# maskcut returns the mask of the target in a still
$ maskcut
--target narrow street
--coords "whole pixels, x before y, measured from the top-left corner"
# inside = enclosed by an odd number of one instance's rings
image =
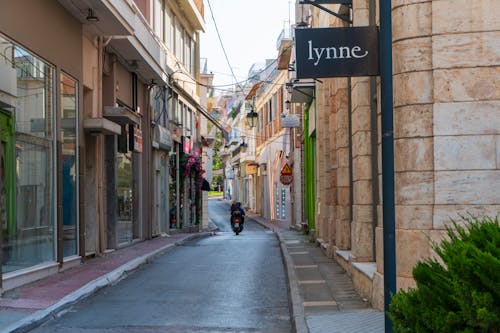
[[[274,234],[252,221],[245,221],[245,229],[238,237],[229,231],[229,206],[219,199],[209,199],[210,220],[221,229],[215,236],[192,241],[165,253],[114,286],[106,288],[92,297],[70,308],[64,313],[31,332],[219,332],[240,332],[285,333],[291,330],[286,278],[278,242]]]

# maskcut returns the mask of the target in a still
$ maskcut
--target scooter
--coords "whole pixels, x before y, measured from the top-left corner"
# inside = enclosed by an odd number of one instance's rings
[[[236,235],[238,235],[243,229],[244,218],[242,214],[239,210],[236,210],[232,212],[231,217],[231,226]]]

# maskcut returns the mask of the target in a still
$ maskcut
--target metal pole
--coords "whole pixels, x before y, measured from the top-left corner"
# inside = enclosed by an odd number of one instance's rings
[[[394,144],[393,117],[393,92],[392,69],[392,31],[391,0],[380,0],[380,62],[381,84],[381,111],[382,147],[382,171],[383,179],[382,183],[383,207],[383,232],[384,254],[384,288],[385,332],[392,333],[392,322],[387,315],[387,311],[389,310],[390,298],[396,291],[396,269],[395,234],[394,165]]]

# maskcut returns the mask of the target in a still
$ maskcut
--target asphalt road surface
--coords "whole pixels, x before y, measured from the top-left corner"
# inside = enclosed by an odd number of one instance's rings
[[[114,286],[106,288],[97,294],[79,303],[32,332],[69,332],[144,333],[157,332],[194,333],[235,332],[290,333],[291,328],[286,279],[278,241],[273,233],[250,220],[245,220],[245,229],[238,237],[229,229],[229,206],[219,199],[209,199],[209,220],[222,230],[214,236],[193,241],[177,247],[161,255]]]

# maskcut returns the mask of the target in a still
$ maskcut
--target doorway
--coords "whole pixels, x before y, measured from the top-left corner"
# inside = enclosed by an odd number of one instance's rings
[[[12,260],[13,245],[16,229],[16,173],[15,143],[14,128],[14,120],[12,114],[4,110],[0,109],[0,143],[1,141],[0,157],[0,219],[2,254],[1,267],[3,272],[8,272],[16,269],[17,265]]]

